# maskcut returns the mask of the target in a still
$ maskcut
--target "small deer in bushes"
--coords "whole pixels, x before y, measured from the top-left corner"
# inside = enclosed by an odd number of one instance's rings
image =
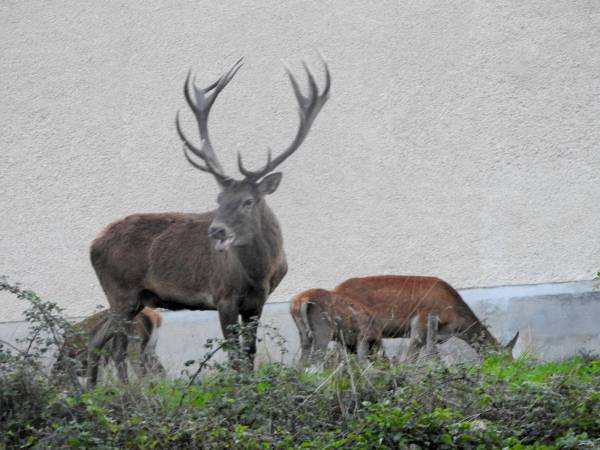
[[[361,278],[352,278],[340,284],[332,291],[313,289],[301,293],[294,297],[291,304],[291,313],[298,328],[302,347],[301,362],[311,360],[310,355],[322,353],[331,340],[344,343],[349,350],[357,353],[360,359],[364,359],[377,347],[381,345],[381,338],[410,337],[407,359],[413,360],[426,342],[429,316],[435,317],[437,322],[436,339],[442,341],[454,336],[463,339],[478,351],[487,348],[512,350],[518,338],[518,332],[504,348],[480,321],[454,288],[440,278],[411,276],[372,276]]]
[[[241,351],[252,365],[256,351],[256,330],[264,303],[286,274],[287,266],[281,230],[275,215],[267,205],[265,197],[275,192],[283,175],[273,171],[299,148],[307,136],[312,124],[328,98],[330,87],[330,75],[325,61],[325,87],[320,91],[308,66],[304,63],[308,84],[308,95],[303,94],[295,77],[287,71],[299,108],[299,125],[292,143],[273,159],[269,150],[266,164],[256,172],[246,169],[238,153],[238,167],[244,179],[236,180],[227,175],[219,162],[208,133],[208,117],[215,100],[241,67],[241,58],[218,80],[204,89],[198,87],[189,74],[184,85],[183,94],[196,119],[200,136],[199,147],[184,134],[177,114],[176,128],[183,145],[185,157],[192,166],[213,176],[222,190],[217,197],[218,209],[202,214],[167,213],[132,215],[109,225],[91,245],[91,262],[110,304],[111,318],[95,333],[90,343],[88,374],[89,384],[94,385],[97,377],[98,352],[112,336],[115,340],[115,358],[120,380],[127,382],[127,371],[123,363],[126,354],[128,329],[133,318],[144,306],[172,309],[217,310],[223,334],[230,345],[231,354]],[[239,315],[245,327],[241,335],[237,326]]]
[[[88,354],[88,343],[90,338],[109,318],[110,311],[106,309],[98,312],[83,320],[73,325],[72,333],[65,336],[58,358],[53,367],[55,371],[61,371],[74,369],[77,376],[85,376],[87,372]],[[137,358],[129,358],[139,378],[149,373],[165,374],[164,368],[158,359],[155,350],[157,339],[157,332],[162,323],[162,317],[157,311],[145,307],[133,320],[131,330],[135,345]],[[113,348],[111,355],[115,353]]]

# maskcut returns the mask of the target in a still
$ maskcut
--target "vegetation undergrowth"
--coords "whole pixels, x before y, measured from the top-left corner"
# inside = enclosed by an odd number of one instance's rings
[[[233,371],[226,365],[213,363],[190,384],[190,377],[175,380],[157,379],[126,385],[103,385],[90,390],[84,389],[69,376],[48,376],[43,353],[19,350],[6,345],[0,349],[0,448],[144,448],[200,448],[265,449],[269,448],[350,449],[408,448],[415,449],[585,449],[600,448],[600,358],[584,354],[559,362],[540,363],[528,356],[511,361],[499,354],[488,355],[480,365],[456,365],[449,367],[431,362],[415,365],[393,364],[380,360],[362,366],[350,355],[345,355],[335,367],[316,372],[309,372],[276,363],[261,364],[254,372]]]

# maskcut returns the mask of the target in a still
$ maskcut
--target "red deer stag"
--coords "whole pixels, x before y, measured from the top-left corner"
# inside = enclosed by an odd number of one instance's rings
[[[184,96],[196,119],[200,136],[200,146],[194,145],[183,132],[177,115],[176,128],[183,145],[185,158],[196,168],[213,175],[221,190],[217,198],[218,209],[202,214],[167,213],[133,215],[111,224],[91,245],[91,261],[110,304],[112,316],[90,341],[89,384],[96,383],[98,352],[111,337],[117,341],[115,358],[120,379],[127,382],[127,371],[123,363],[127,347],[128,323],[143,306],[160,307],[169,309],[218,310],[223,335],[232,345],[232,352],[240,349],[253,362],[256,351],[256,327],[268,295],[276,288],[288,271],[280,227],[274,214],[265,202],[265,196],[276,191],[282,177],[281,172],[272,172],[301,146],[319,112],[327,101],[330,89],[330,73],[324,60],[325,86],[320,93],[314,77],[305,63],[304,67],[308,81],[308,95],[303,95],[296,79],[286,68],[298,105],[299,126],[291,144],[273,159],[269,150],[266,164],[260,170],[252,171],[245,168],[238,153],[238,167],[244,179],[235,180],[225,174],[211,143],[208,131],[208,115],[217,97],[242,66],[241,58],[224,75],[205,89],[198,88],[188,75],[183,88]],[[236,327],[240,315],[246,331],[241,337]],[[194,160],[191,153],[202,161]]]
[[[72,332],[65,336],[61,351],[57,360],[54,365],[54,371],[68,370],[74,362],[77,375],[85,376],[87,370],[88,356],[88,343],[90,338],[109,318],[110,310],[106,309],[98,312],[74,325]],[[140,377],[149,372],[164,373],[164,369],[156,356],[155,350],[157,334],[162,322],[162,317],[158,312],[150,308],[145,307],[133,320],[132,329],[132,335],[136,340],[137,359],[131,359],[133,366]]]
[[[352,278],[342,283],[327,295],[322,292],[312,293],[308,291],[295,297],[292,303],[291,312],[298,327],[303,349],[302,362],[308,359],[307,354],[322,352],[330,340],[339,340],[341,336],[355,347],[359,357],[365,358],[373,347],[380,344],[382,338],[410,337],[407,359],[413,359],[426,342],[428,315],[437,316],[437,339],[441,341],[453,336],[463,339],[478,351],[487,348],[498,349],[503,348],[480,321],[454,288],[440,278],[411,276],[373,276],[361,278]],[[511,352],[518,338],[518,332],[504,348]]]

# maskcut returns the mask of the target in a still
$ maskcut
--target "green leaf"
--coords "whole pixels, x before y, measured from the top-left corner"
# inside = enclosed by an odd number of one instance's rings
[[[81,448],[81,442],[78,438],[74,437],[70,437],[69,439],[68,437],[67,444],[72,448]]]

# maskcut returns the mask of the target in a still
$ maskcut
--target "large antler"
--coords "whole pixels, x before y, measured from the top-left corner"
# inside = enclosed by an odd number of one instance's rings
[[[196,147],[185,135],[182,130],[179,119],[179,111],[177,112],[176,121],[176,126],[178,134],[184,145],[184,154],[189,163],[198,169],[213,174],[220,184],[229,179],[219,162],[209,138],[208,127],[208,118],[211,108],[219,94],[231,80],[242,66],[242,58],[240,58],[231,68],[228,72],[223,75],[215,82],[206,88],[202,89],[197,87],[195,81],[195,76],[191,84],[194,90],[195,98],[195,103],[192,99],[190,93],[190,85],[191,71],[189,72],[184,85],[184,96],[189,106],[193,111],[197,121],[201,142],[200,147]],[[205,166],[193,160],[189,155],[188,150],[204,161]]]
[[[266,165],[262,168],[256,171],[251,171],[244,168],[241,155],[242,154],[238,153],[238,166],[241,173],[247,178],[253,180],[257,180],[263,177],[273,170],[298,149],[306,137],[314,120],[323,106],[326,102],[328,98],[330,87],[330,75],[327,64],[323,57],[320,54],[325,70],[325,86],[321,94],[310,70],[305,62],[302,63],[304,67],[308,80],[309,86],[309,91],[307,97],[303,96],[296,79],[286,65],[286,71],[290,79],[298,104],[298,109],[300,120],[299,128],[293,141],[287,149],[274,159],[272,159],[271,150],[268,150],[267,161]]]

